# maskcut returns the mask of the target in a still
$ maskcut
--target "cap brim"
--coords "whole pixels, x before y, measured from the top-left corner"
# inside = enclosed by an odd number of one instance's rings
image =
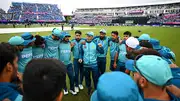
[[[20,45],[26,46],[26,42],[25,41],[21,44]]]
[[[156,50],[159,50],[163,47],[159,45],[158,46],[154,46],[152,47]]]
[[[98,99],[97,92],[97,91],[98,90],[94,91],[92,95],[91,94],[91,98],[90,101],[99,101]]]
[[[57,37],[60,37],[60,34],[56,34],[53,33],[51,34]]]
[[[107,34],[104,32],[100,31],[100,33]]]
[[[94,35],[87,34],[86,35],[94,37],[92,36]]]
[[[70,35],[66,35],[65,37],[72,37]]]
[[[125,68],[131,71],[135,72],[136,71],[134,67],[134,60],[127,60],[125,64]]]
[[[31,39],[33,40],[24,40],[24,41],[23,45],[27,46],[28,44],[36,40],[36,38]]]
[[[176,61],[175,54],[173,52],[169,52],[171,56],[171,59],[174,61]]]

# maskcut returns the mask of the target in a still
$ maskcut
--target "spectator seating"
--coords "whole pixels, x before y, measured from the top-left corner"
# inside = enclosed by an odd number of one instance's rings
[[[180,12],[176,14],[162,14],[161,16],[157,16],[152,18],[147,22],[149,23],[157,23],[170,24],[174,24],[172,23],[176,24],[180,24]]]
[[[46,22],[55,21],[61,22],[65,20],[60,9],[59,10],[58,5],[54,4],[44,4],[30,3],[26,3],[12,2],[12,6],[9,8],[8,13],[13,13],[14,17],[13,15],[13,20],[17,20],[22,22],[27,20],[28,18],[28,21],[39,21],[43,22],[42,21]]]

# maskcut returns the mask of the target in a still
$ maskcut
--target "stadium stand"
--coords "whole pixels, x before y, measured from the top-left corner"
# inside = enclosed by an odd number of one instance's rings
[[[64,16],[63,16],[61,11],[58,7],[58,5],[54,4],[45,4],[29,3],[24,3],[16,2],[12,2],[12,6],[9,8],[8,13],[13,13],[13,19],[11,20],[15,21],[24,22],[28,20],[28,21],[35,22],[61,22],[65,21]]]
[[[4,16],[2,14],[6,13],[5,12],[4,10],[0,8],[0,20],[6,20]]]
[[[139,24],[147,24],[147,22],[150,23],[164,23],[162,24],[171,23],[179,23],[180,6],[180,2],[173,2],[175,3],[159,4],[148,5],[138,6],[121,7],[107,8],[85,8],[77,9],[74,13],[74,17],[71,21],[71,23],[75,23],[86,24],[92,23],[96,24],[107,23],[111,22],[116,23],[125,23],[130,24],[128,23]],[[143,19],[143,22],[140,20]]]
[[[7,13],[2,9],[0,7],[0,23],[4,23],[9,22],[12,18],[12,13]]]
[[[0,13],[5,13],[5,11],[4,10],[0,8]]]
[[[149,23],[158,23],[171,24],[180,24],[180,12],[177,12],[177,14],[166,14],[160,15],[156,17],[151,18],[148,22]]]

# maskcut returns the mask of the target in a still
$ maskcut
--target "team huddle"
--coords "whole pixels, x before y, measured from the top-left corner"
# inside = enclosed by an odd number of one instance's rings
[[[52,67],[56,65],[60,66],[64,65],[65,69],[63,73],[65,73],[64,77],[65,81],[63,87],[63,92],[66,96],[69,92],[73,95],[77,95],[79,91],[84,89],[82,82],[85,76],[86,86],[88,90],[88,95],[91,95],[93,88],[95,89],[95,91],[91,97],[91,101],[159,101],[163,100],[174,101],[180,101],[177,95],[173,94],[167,90],[166,86],[171,85],[174,87],[180,88],[180,75],[177,74],[180,73],[180,69],[173,63],[175,60],[175,54],[168,48],[164,46],[160,46],[160,41],[156,39],[151,38],[148,34],[143,34],[138,37],[132,37],[132,33],[128,31],[123,33],[123,38],[120,38],[117,31],[111,31],[111,37],[106,36],[107,32],[103,29],[99,31],[99,36],[95,36],[93,32],[86,32],[86,38],[82,38],[82,32],[78,30],[75,33],[75,39],[70,40],[71,35],[67,32],[63,32],[56,28],[54,28],[51,35],[47,36],[43,36],[37,35],[33,36],[31,33],[27,32],[19,36],[15,36],[10,38],[8,42],[11,45],[15,47],[18,52],[18,74],[25,74],[24,78],[30,70],[30,66],[33,66],[33,60],[36,64],[37,68],[42,66],[43,60],[37,60],[39,59],[56,59],[50,62],[46,60],[47,63],[45,63],[44,68],[51,63]],[[106,74],[107,54],[110,53],[110,70],[113,71]],[[70,84],[70,90],[67,89],[66,73],[69,78]],[[91,77],[93,80],[94,88],[91,84]],[[23,78],[23,82],[27,83],[27,79]],[[62,62],[62,64],[57,63],[57,60]],[[27,101],[32,101],[30,100],[24,100]],[[108,48],[110,51],[108,53]]]

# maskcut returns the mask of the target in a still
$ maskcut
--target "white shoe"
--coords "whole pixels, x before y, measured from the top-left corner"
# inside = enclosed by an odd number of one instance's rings
[[[69,90],[65,91],[67,90],[64,90],[64,95],[68,95],[68,91]]]
[[[77,87],[75,87],[75,92],[79,93],[77,92],[79,92],[79,88]]]
[[[73,95],[76,95],[78,93],[72,90],[68,91]]]
[[[79,85],[80,90],[83,90],[84,89],[83,85]]]

